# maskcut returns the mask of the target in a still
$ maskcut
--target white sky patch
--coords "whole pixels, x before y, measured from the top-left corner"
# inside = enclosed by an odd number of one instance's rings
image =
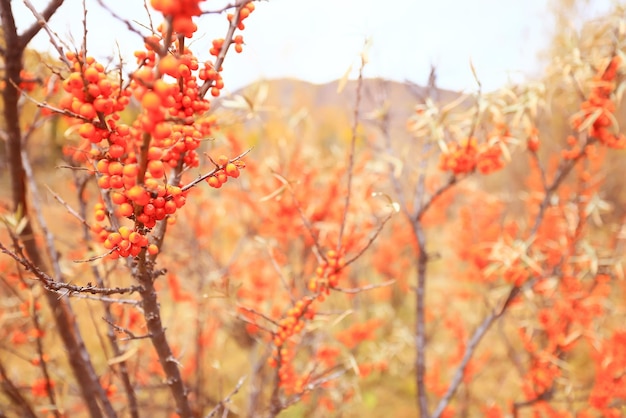
[[[421,84],[427,80],[431,63],[437,67],[439,87],[457,90],[475,90],[476,85],[468,63],[472,60],[485,90],[491,90],[542,72],[537,56],[550,40],[550,17],[545,0],[441,0],[435,1],[397,0],[270,0],[255,3],[257,9],[246,21],[244,53],[240,54],[230,53],[224,66],[224,78],[227,89],[234,90],[260,78],[292,77],[318,83],[327,82],[341,77],[360,52],[366,38],[371,38],[370,62],[366,68],[365,76],[387,78],[399,81],[408,80]],[[89,36],[88,45],[90,54],[101,60],[117,55],[117,42],[126,60],[131,62],[133,50],[143,47],[140,37],[128,31],[123,23],[117,21],[94,0],[87,0]],[[66,41],[71,33],[78,43],[82,37],[82,1],[67,0],[50,22],[50,26]],[[197,20],[199,38],[191,45],[200,60],[209,58],[208,50],[212,39],[224,36],[228,25],[225,16],[207,15]],[[104,0],[112,9],[129,20],[147,24],[148,20],[142,0]],[[34,20],[21,2],[16,1],[16,16],[21,29]],[[585,14],[590,17],[608,8],[609,0],[592,1]],[[33,44],[35,48],[50,51],[46,35],[40,32]],[[211,0],[202,3],[203,9],[220,7],[228,2]],[[41,10],[48,0],[38,0],[32,2]],[[154,24],[159,22],[158,15],[154,14]]]

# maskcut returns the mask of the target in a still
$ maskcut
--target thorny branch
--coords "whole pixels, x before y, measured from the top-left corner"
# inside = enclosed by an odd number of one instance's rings
[[[86,294],[98,295],[131,294],[142,290],[142,286],[131,286],[123,288],[118,287],[112,288],[102,288],[94,286],[90,284],[86,286],[82,286],[56,281],[50,276],[31,263],[28,259],[9,249],[0,242],[0,251],[8,255],[24,267],[28,271],[32,272],[41,282],[46,289],[57,293],[64,290],[63,295]]]

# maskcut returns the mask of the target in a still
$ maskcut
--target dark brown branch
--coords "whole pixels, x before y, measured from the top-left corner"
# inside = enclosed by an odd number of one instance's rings
[[[37,418],[37,415],[28,399],[25,398],[21,393],[19,389],[13,382],[8,375],[1,361],[0,362],[0,386],[6,395],[15,406],[20,408],[20,416],[27,418]]]
[[[58,37],[50,28],[44,15],[40,14],[32,4],[29,0],[24,0],[26,7],[29,8],[41,26],[46,32],[48,35],[50,44],[54,47],[59,55],[59,59],[65,63],[68,68],[71,68],[71,64],[65,55],[61,46],[57,42]]]
[[[151,338],[153,334],[146,334],[138,336],[128,329],[124,327],[120,326],[116,324],[110,319],[103,317],[102,319],[109,324],[111,328],[118,332],[126,334],[128,337],[122,340],[126,341],[131,340]],[[116,355],[116,357],[123,354],[120,349],[120,353]]]
[[[46,7],[37,18],[37,22],[33,23],[26,31],[19,36],[18,44],[20,48],[25,49],[28,44],[32,39],[47,23],[57,10],[63,3],[64,0],[51,0]]]
[[[63,290],[69,291],[63,295],[71,295],[74,293],[83,293],[95,295],[130,294],[142,291],[142,286],[131,286],[123,288],[118,287],[112,288],[102,288],[94,286],[90,284],[86,286],[81,286],[57,281],[40,269],[27,259],[21,256],[15,252],[10,250],[0,242],[0,251],[6,254],[22,265],[28,271],[32,272],[41,282],[46,289],[55,292]]]

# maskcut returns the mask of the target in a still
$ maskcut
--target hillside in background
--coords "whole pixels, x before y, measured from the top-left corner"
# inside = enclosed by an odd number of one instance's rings
[[[261,80],[235,92],[231,96],[217,102],[216,108],[242,111],[266,121],[272,118],[267,114],[296,115],[305,116],[316,124],[343,130],[352,125],[355,110],[356,80],[349,80],[339,90],[340,80],[322,84],[317,84],[295,79],[273,79],[271,80]],[[361,122],[368,124],[378,119],[382,114],[386,114],[392,133],[406,133],[406,121],[414,111],[415,106],[429,96],[428,88],[416,85],[381,79],[365,79],[360,107]],[[438,101],[449,102],[458,97],[460,93],[437,88],[431,95]]]

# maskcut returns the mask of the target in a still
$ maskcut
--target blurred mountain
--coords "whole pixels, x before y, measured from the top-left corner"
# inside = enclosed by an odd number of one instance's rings
[[[322,84],[316,84],[300,80],[283,78],[283,79],[260,80],[235,92],[231,96],[216,102],[217,107],[242,110],[265,120],[264,114],[279,112],[285,115],[296,115],[303,112],[311,119],[319,123],[331,123],[337,127],[347,122],[349,127],[353,118],[356,99],[357,81],[349,80],[340,87],[340,80]],[[380,122],[383,117],[387,118],[391,130],[405,129],[407,119],[414,111],[415,105],[424,101],[429,95],[436,101],[448,102],[458,97],[461,93],[440,89],[430,90],[422,86],[376,78],[374,79],[364,79],[360,105],[360,119],[367,124]]]

